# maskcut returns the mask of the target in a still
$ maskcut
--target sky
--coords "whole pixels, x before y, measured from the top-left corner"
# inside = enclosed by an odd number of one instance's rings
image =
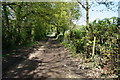
[[[99,5],[101,6],[91,7],[91,8],[89,12],[89,22],[91,22],[97,19],[100,19],[101,20],[105,18],[118,17],[118,13],[117,9],[118,11],[118,6],[113,9],[114,10],[116,11],[109,10],[103,5]],[[78,25],[85,25],[86,24],[85,19],[85,14],[81,17],[80,18],[77,22],[74,22]],[[118,1],[114,3],[116,4],[114,5],[118,5]],[[105,10],[102,12],[100,12],[100,10]],[[86,13],[84,11],[81,12]],[[98,11],[97,12],[97,10],[98,10]]]

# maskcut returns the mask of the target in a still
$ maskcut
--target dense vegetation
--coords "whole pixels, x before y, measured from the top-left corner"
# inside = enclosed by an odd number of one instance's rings
[[[114,70],[113,73],[115,72],[117,68],[117,64],[116,64],[118,60],[120,55],[118,55],[118,35],[117,18],[115,17],[109,18],[111,19],[96,20],[91,23],[89,23],[88,27],[90,28],[86,29],[86,26],[76,26],[73,22],[73,20],[75,20],[79,19],[80,15],[80,9],[77,3],[37,3],[29,2],[31,3],[23,2],[16,2],[12,3],[6,2],[8,3],[2,3],[2,39],[3,39],[2,43],[3,51],[13,47],[19,46],[32,43],[36,41],[45,40],[47,37],[47,35],[52,33],[53,32],[57,33],[56,34],[56,39],[60,40],[65,47],[69,48],[72,52],[74,54],[81,54],[86,60],[86,58],[97,61],[96,66],[104,67],[106,66],[110,67],[111,70]],[[95,60],[99,58],[101,59],[97,60]]]
[[[61,31],[64,35],[65,30],[67,30],[69,25],[73,25],[72,20],[77,19],[79,16],[79,6],[78,8],[75,2],[74,4],[68,3],[33,3],[18,2],[14,3],[3,3],[2,6],[2,18],[3,16],[2,23],[3,28],[2,32],[3,46],[3,50],[11,47],[20,45],[28,43],[35,41],[39,41],[40,40],[45,39],[46,35],[50,33],[53,29],[54,30],[57,32],[58,35]]]
[[[96,66],[102,66],[100,67],[110,66],[108,67],[112,69],[110,70],[116,70],[117,64],[119,54],[118,53],[118,35],[117,18],[115,17],[113,17],[109,19],[97,20],[96,20],[89,24],[90,28],[89,32],[86,31],[84,27],[86,26],[81,26],[81,28],[79,29],[75,29],[71,30],[70,35],[71,36],[66,36],[68,40],[65,41],[61,44],[63,44],[67,47],[69,47],[72,52],[76,53],[80,53],[85,58],[91,58],[92,60],[97,59],[97,61],[98,61]],[[100,58],[100,59],[97,58],[101,57]]]

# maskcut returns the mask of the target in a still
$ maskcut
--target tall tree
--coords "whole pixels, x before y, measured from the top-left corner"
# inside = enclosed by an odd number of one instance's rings
[[[107,9],[114,10],[112,8],[116,6],[112,6],[115,4],[111,1],[107,0],[94,0],[96,1],[88,0],[77,0],[77,1],[82,7],[85,11],[86,13],[86,27],[87,25],[86,29],[89,30],[89,11],[93,5],[97,5],[97,6],[101,5],[105,5]]]

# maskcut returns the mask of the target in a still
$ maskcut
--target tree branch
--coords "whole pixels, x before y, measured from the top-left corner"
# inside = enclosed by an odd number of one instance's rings
[[[86,11],[86,8],[81,2],[77,0],[77,1]]]
[[[15,3],[11,3],[7,2],[6,4],[5,2],[1,4],[4,6],[11,5],[18,5]]]
[[[13,7],[9,5],[10,9],[11,8],[15,13],[16,11]]]

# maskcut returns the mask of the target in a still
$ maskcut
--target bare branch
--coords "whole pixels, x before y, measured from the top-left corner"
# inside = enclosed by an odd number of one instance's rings
[[[77,1],[86,11],[86,8],[81,2],[77,0]]]

